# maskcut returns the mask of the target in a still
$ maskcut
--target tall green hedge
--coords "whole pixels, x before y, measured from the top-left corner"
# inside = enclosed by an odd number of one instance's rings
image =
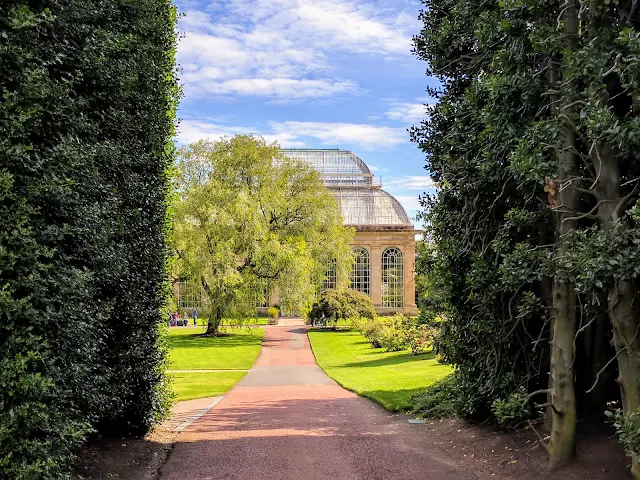
[[[10,0],[0,3],[0,479],[66,478],[74,452],[92,430],[110,434],[141,435],[165,415],[168,403],[163,373],[165,358],[159,327],[166,290],[166,224],[167,170],[173,159],[172,140],[177,89],[174,67],[176,11],[170,0]]]

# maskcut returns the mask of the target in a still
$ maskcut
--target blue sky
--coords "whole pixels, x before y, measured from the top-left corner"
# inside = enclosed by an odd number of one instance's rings
[[[339,148],[353,151],[368,164],[387,190],[398,198],[413,218],[419,206],[417,196],[426,190],[432,192],[431,181],[423,168],[424,156],[410,140],[406,129],[424,117],[431,99],[426,96],[425,87],[436,83],[424,75],[426,65],[411,54],[410,38],[420,30],[418,16],[420,1],[410,0],[177,0],[178,9],[184,14],[179,23],[181,35],[178,52],[184,94],[179,113],[178,142],[186,143],[203,138],[215,139],[240,133],[255,133],[289,148]]]

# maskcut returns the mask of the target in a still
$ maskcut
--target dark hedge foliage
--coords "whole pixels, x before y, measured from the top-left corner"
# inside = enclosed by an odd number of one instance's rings
[[[160,310],[166,297],[166,221],[167,171],[173,156],[171,140],[177,90],[174,72],[175,10],[170,0],[37,0],[0,2],[0,479],[67,478],[75,448],[94,430],[112,434],[142,435],[165,414],[168,405],[164,379],[164,350],[158,328],[162,321]]]

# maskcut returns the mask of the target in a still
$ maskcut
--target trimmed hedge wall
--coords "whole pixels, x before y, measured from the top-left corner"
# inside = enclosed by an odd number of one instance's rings
[[[70,474],[74,451],[91,431],[122,435],[143,435],[167,413],[168,395],[164,380],[165,354],[159,327],[166,292],[168,170],[173,158],[174,116],[178,90],[174,70],[175,27],[176,13],[170,0],[68,0],[0,1],[0,479],[67,478]]]

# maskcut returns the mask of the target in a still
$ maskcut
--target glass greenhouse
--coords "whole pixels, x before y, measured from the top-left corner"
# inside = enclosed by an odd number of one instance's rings
[[[341,209],[346,224],[361,229],[390,228],[413,229],[413,223],[400,203],[390,194],[381,189],[381,184],[374,184],[374,176],[365,162],[352,152],[343,150],[299,149],[287,149],[282,151],[285,156],[307,162],[316,170],[321,173],[325,184],[332,192]]]
[[[325,184],[330,190],[341,209],[345,224],[355,227],[356,232],[352,245],[354,264],[349,279],[352,288],[368,295],[372,298],[379,313],[401,312],[412,315],[416,314],[414,269],[415,259],[415,231],[412,221],[398,200],[382,189],[381,184],[374,182],[374,176],[365,162],[352,152],[343,150],[301,149],[286,149],[281,151],[285,156],[307,162],[322,175]],[[323,288],[334,288],[336,281],[335,267],[329,262]]]

